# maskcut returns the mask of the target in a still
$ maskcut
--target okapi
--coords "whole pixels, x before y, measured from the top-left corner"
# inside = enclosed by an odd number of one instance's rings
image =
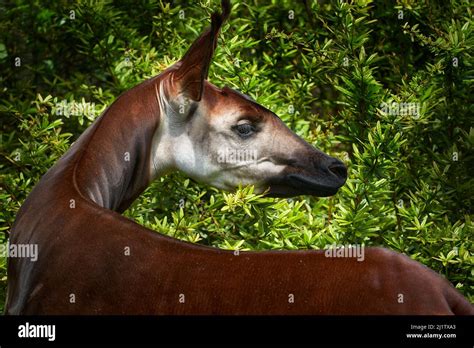
[[[324,251],[293,251],[233,252],[184,242],[147,229],[120,215],[153,180],[177,169],[199,182],[230,191],[241,185],[254,185],[256,190],[277,197],[304,195],[333,196],[345,182],[348,171],[342,162],[321,152],[296,135],[273,113],[248,97],[228,88],[218,88],[206,80],[220,29],[230,12],[230,1],[222,1],[222,12],[212,14],[210,27],[194,42],[182,59],[157,76],[142,83],[121,95],[79,138],[62,158],[42,177],[21,208],[11,232],[10,244],[35,244],[40,248],[37,262],[24,258],[9,258],[6,314],[210,314],[281,315],[316,314],[474,314],[473,306],[447,281],[435,272],[403,255],[383,248],[367,248],[363,263],[351,258],[326,258]],[[259,157],[254,161],[236,164],[218,160],[218,151],[223,149],[238,151],[254,148]]]

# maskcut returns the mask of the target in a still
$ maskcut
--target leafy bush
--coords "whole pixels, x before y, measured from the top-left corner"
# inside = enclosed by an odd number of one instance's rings
[[[375,2],[367,1],[255,1],[235,2],[229,23],[224,26],[209,77],[215,85],[236,88],[278,114],[294,131],[325,152],[344,160],[349,168],[349,179],[338,195],[328,198],[300,197],[286,200],[266,198],[254,194],[251,187],[240,188],[236,193],[225,193],[193,183],[178,173],[156,180],[126,212],[128,217],[152,229],[181,239],[226,249],[254,250],[279,249],[318,249],[330,244],[360,243],[366,245],[381,245],[406,254],[444,275],[474,302],[473,233],[472,211],[474,154],[473,106],[470,91],[474,71],[472,56],[474,42],[471,7],[467,0],[454,0],[448,3]],[[19,207],[38,180],[95,118],[122,92],[158,73],[181,57],[190,44],[209,22],[210,14],[219,4],[203,0],[190,5],[183,1],[113,2],[109,1],[76,3],[16,0],[0,6],[0,100],[1,122],[0,155],[0,242],[5,243]],[[6,259],[0,260],[0,305],[4,302],[6,282]],[[71,114],[57,112],[61,105],[72,105]]]

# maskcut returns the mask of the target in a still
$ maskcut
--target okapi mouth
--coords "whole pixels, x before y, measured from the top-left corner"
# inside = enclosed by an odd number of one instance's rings
[[[310,175],[299,173],[283,173],[276,177],[271,178],[268,182],[269,189],[267,195],[271,197],[291,197],[301,195],[310,195],[320,197],[326,197],[331,196],[337,193],[340,187],[344,186],[347,176],[347,171],[345,166],[337,164],[337,168],[330,168],[325,175],[312,176]]]
[[[340,186],[335,187],[333,186],[328,186],[316,183],[312,178],[296,175],[289,175],[284,178],[271,180],[269,184],[269,190],[266,196],[273,197],[291,197],[301,195],[310,195],[320,197],[327,197],[336,194]]]

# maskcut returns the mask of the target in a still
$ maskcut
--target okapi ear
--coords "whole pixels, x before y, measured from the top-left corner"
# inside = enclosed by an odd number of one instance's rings
[[[211,17],[211,26],[204,31],[198,39],[196,39],[187,52],[181,60],[181,64],[178,69],[173,75],[173,81],[177,83],[179,87],[179,93],[183,93],[187,97],[195,101],[200,101],[202,96],[204,83],[208,75],[208,72],[212,57],[217,44],[217,40],[220,28],[230,14],[230,0],[221,0],[222,13],[214,12]]]

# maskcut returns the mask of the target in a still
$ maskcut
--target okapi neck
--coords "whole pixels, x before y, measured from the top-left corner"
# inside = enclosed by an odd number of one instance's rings
[[[101,116],[92,127],[89,132],[84,133],[78,140],[80,153],[74,168],[74,179],[76,187],[84,197],[105,208],[120,212],[124,211],[148,185],[150,181],[150,152],[153,135],[159,124],[160,113],[155,91],[156,78],[146,81],[121,95]]]

